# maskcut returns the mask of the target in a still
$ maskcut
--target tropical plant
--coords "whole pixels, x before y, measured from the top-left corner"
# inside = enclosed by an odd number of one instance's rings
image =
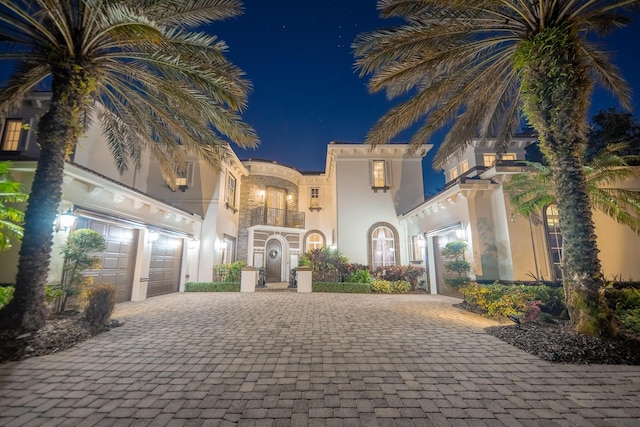
[[[360,35],[354,43],[357,67],[362,75],[372,74],[368,88],[374,93],[385,89],[389,98],[403,97],[403,101],[382,117],[367,134],[366,142],[375,145],[388,142],[400,132],[415,125],[417,129],[410,140],[410,147],[416,151],[439,129],[453,122],[435,157],[435,166],[441,168],[450,157],[466,147],[475,136],[483,140],[495,137],[498,154],[505,152],[514,134],[520,128],[522,112],[538,135],[541,149],[552,171],[564,240],[564,283],[568,297],[567,306],[575,330],[592,334],[612,334],[616,332],[613,318],[604,301],[603,290],[604,281],[596,243],[587,187],[580,154],[586,138],[588,105],[594,82],[598,81],[617,96],[624,108],[631,108],[630,90],[616,67],[611,64],[608,54],[587,38],[587,34],[602,34],[630,22],[625,13],[638,4],[640,0],[545,0],[535,1],[507,0],[378,0],[378,7],[383,17],[404,19],[406,24]]]
[[[622,188],[615,188],[615,184],[638,176],[638,169],[628,166],[639,161],[640,156],[628,155],[622,155],[629,146],[625,142],[606,146],[590,160],[585,160],[584,168],[591,207],[602,212],[621,224],[629,226],[636,234],[640,234],[640,192]],[[554,192],[553,175],[552,171],[548,166],[535,162],[525,162],[531,171],[527,173],[512,175],[509,180],[505,183],[504,188],[510,199],[515,215],[537,218],[549,204],[558,204]]]
[[[89,229],[80,229],[70,233],[64,246],[61,252],[64,258],[62,281],[60,287],[62,293],[59,307],[59,311],[64,311],[68,298],[78,295],[86,285],[90,284],[90,280],[82,274],[86,269],[93,268],[99,268],[101,259],[93,254],[106,250],[106,243],[104,238],[98,233]]]
[[[37,132],[40,155],[27,210],[14,299],[0,314],[0,328],[38,329],[45,321],[44,291],[51,251],[51,228],[61,196],[64,163],[91,117],[99,119],[117,167],[122,173],[131,165],[138,167],[145,150],[154,155],[168,183],[175,183],[176,171],[184,169],[186,153],[196,154],[215,167],[229,152],[228,140],[242,147],[254,147],[258,141],[253,129],[241,121],[238,113],[245,107],[250,86],[242,72],[225,58],[226,44],[212,35],[194,31],[197,27],[242,13],[242,3],[238,0],[148,0],[141,1],[67,0],[0,0],[0,60],[13,60],[17,63],[0,98],[0,112],[4,114],[37,85],[49,83],[52,94],[48,109],[40,119]]]
[[[455,277],[445,277],[445,282],[453,288],[458,289],[468,284],[470,280],[468,276],[471,266],[469,262],[465,260],[464,254],[467,248],[467,242],[460,240],[448,242],[441,251],[442,255],[446,260],[444,263],[444,267],[446,271],[457,274]]]
[[[21,239],[23,234],[23,229],[22,224],[24,220],[24,212],[9,204],[27,201],[28,196],[21,189],[21,184],[10,179],[9,175],[11,167],[11,162],[0,162],[0,251],[10,248],[12,239],[17,240]]]

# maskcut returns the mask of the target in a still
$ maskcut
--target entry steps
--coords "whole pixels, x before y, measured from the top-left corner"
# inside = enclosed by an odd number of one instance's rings
[[[255,290],[257,292],[297,292],[297,288],[289,288],[287,282],[275,282],[273,283],[267,283],[265,288],[260,288],[256,287]]]

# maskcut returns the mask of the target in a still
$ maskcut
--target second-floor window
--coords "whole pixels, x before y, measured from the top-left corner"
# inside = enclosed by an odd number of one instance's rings
[[[492,154],[484,154],[483,157],[483,165],[486,167],[491,167],[495,165],[497,158],[496,154],[490,153]],[[512,153],[505,153],[504,155],[503,153],[501,160],[516,160],[516,154]]]
[[[191,184],[192,186],[193,167],[193,163],[187,162],[184,166],[177,169],[176,172],[176,179],[175,183],[176,187],[182,191],[186,191]]]
[[[18,151],[22,127],[22,119],[7,119],[5,122],[4,130],[2,138],[2,151]]]
[[[371,175],[372,187],[375,189],[388,189],[390,186],[388,171],[388,166],[385,160],[373,160],[371,165],[371,169],[372,177]]]
[[[456,179],[459,175],[458,173],[458,169],[457,167],[453,167],[450,171],[449,176],[450,174],[449,179],[452,180]]]
[[[236,208],[236,179],[233,175],[229,174],[227,178],[226,200],[225,201],[228,207],[232,208]]]
[[[312,187],[310,190],[310,207],[313,208],[318,208],[320,207],[319,200],[319,188],[317,187]]]
[[[460,173],[461,175],[465,173],[469,170],[469,165],[468,160],[463,160],[460,164]]]

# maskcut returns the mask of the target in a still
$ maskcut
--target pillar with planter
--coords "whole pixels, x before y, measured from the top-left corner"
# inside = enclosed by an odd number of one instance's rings
[[[259,268],[251,266],[247,266],[242,268],[241,273],[241,292],[255,292],[255,288],[258,280],[258,274]]]
[[[312,293],[312,267],[299,267],[297,270],[297,292],[302,293]]]

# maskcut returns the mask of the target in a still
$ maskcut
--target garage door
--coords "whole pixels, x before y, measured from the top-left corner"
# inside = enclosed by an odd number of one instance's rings
[[[152,243],[151,259],[150,263],[149,280],[147,290],[147,297],[155,296],[179,291],[180,277],[180,271],[182,259],[182,249],[183,239],[160,235],[159,238]]]
[[[120,226],[96,220],[80,217],[77,221],[76,229],[92,229],[105,238],[107,248],[104,252],[95,254],[101,258],[101,269],[86,270],[85,275],[94,278],[94,284],[102,283],[115,284],[117,288],[117,302],[131,301],[133,278],[133,273],[135,262],[137,230]]]

